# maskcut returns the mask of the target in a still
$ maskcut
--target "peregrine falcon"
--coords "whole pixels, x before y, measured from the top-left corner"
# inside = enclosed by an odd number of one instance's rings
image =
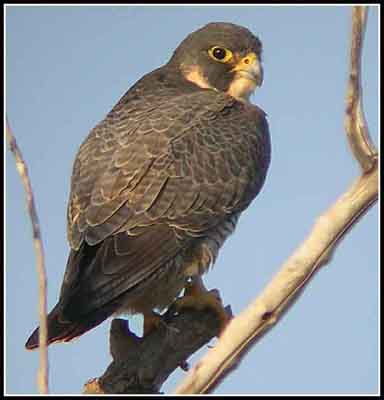
[[[248,101],[252,92],[262,84],[263,74],[261,63],[262,43],[248,29],[231,23],[210,23],[186,37],[176,49],[167,64],[147,74],[129,89],[102,121],[94,127],[79,148],[73,167],[67,217],[67,230],[70,252],[58,302],[48,316],[48,343],[70,341],[95,327],[113,314],[140,313],[149,319],[154,310],[163,310],[170,305],[191,280],[198,286],[202,274],[209,269],[226,239],[234,230],[240,216],[263,187],[270,161],[270,136],[265,112]],[[38,348],[38,327],[26,342],[26,349]]]

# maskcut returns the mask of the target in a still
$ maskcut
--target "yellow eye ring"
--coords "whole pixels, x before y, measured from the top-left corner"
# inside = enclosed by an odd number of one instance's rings
[[[208,51],[209,56],[216,61],[223,63],[227,63],[228,62],[232,59],[233,55],[231,51],[225,48],[219,46],[215,46],[211,48]]]

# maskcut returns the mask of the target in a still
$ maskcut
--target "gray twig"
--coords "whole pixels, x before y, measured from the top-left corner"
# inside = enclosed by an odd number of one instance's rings
[[[36,210],[34,199],[33,192],[28,173],[28,169],[11,129],[7,117],[6,122],[6,134],[9,147],[15,158],[17,170],[21,178],[27,198],[27,206],[32,225],[33,237],[33,242],[37,260],[36,264],[38,277],[39,295],[39,311],[40,331],[39,340],[40,362],[37,377],[38,388],[40,393],[45,394],[49,393],[48,384],[48,361],[47,338],[47,302],[46,297],[47,283],[44,259],[44,253],[38,217]]]

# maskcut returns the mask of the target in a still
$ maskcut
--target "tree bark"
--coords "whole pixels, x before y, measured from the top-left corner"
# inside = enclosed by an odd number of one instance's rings
[[[156,329],[143,338],[139,338],[129,330],[128,321],[121,319],[114,319],[111,324],[110,341],[110,349],[113,360],[104,373],[100,378],[91,380],[85,384],[83,394],[158,394],[163,383],[174,370],[181,366],[185,371],[188,367],[186,361],[191,355],[219,334],[220,323],[214,311],[208,309],[199,311],[192,309],[185,309],[180,313],[175,313],[172,305],[162,318],[161,322]],[[229,315],[230,309],[226,308]]]

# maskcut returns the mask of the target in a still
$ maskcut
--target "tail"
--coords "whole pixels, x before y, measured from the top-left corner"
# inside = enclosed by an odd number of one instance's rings
[[[68,342],[80,336],[100,324],[111,315],[115,311],[116,307],[105,307],[95,314],[86,316],[78,321],[68,321],[64,320],[60,312],[59,305],[56,305],[53,310],[49,313],[47,318],[48,332],[48,337],[47,344],[49,345],[56,342]],[[27,341],[25,345],[27,350],[33,350],[39,347],[39,328],[36,328]]]

